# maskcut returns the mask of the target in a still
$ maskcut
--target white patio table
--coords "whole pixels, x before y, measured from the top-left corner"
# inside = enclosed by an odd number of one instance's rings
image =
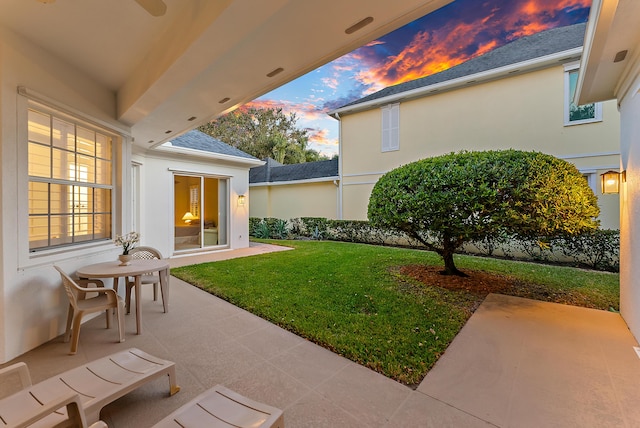
[[[132,259],[129,265],[120,265],[119,261],[105,262],[89,265],[81,268],[76,271],[79,278],[113,278],[114,282],[114,288],[117,292],[119,284],[119,278],[124,277],[135,277],[135,282],[136,327],[137,334],[141,334],[141,287],[140,280],[142,275],[148,273],[155,272],[159,273],[164,312],[168,312],[169,288],[169,262],[166,260],[158,260]]]

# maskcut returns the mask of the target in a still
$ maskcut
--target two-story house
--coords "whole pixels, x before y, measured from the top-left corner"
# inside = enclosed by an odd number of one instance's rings
[[[549,30],[511,42],[488,53],[436,74],[386,88],[330,112],[340,123],[341,219],[366,219],[369,194],[381,175],[398,166],[423,158],[464,150],[520,149],[544,152],[574,163],[587,179],[598,198],[601,209],[600,221],[603,228],[619,228],[619,195],[602,194],[600,187],[600,174],[608,170],[618,170],[620,162],[619,136],[620,118],[614,101],[599,102],[577,107],[573,101],[582,52],[585,23]]]

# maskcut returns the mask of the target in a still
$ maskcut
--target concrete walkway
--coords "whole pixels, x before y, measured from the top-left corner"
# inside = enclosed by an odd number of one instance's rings
[[[148,427],[200,393],[217,384],[222,384],[252,399],[283,409],[286,427],[573,427],[640,427],[640,409],[637,403],[640,396],[640,362],[632,347],[638,346],[618,314],[497,295],[488,296],[417,390],[413,390],[324,349],[175,278],[171,278],[170,312],[163,314],[161,302],[152,302],[151,287],[143,287],[143,335],[135,335],[135,316],[126,316],[126,342],[116,344],[117,331],[104,329],[104,318],[100,317],[83,324],[78,355],[68,356],[69,346],[59,337],[16,359],[29,363],[34,382],[97,358],[130,347],[138,347],[150,353],[176,362],[178,380],[183,390],[172,397],[167,396],[168,382],[164,379],[157,380],[103,408],[102,417],[111,427]],[[200,256],[214,258],[260,254],[271,249],[260,245],[244,250]],[[181,263],[180,259],[172,259],[172,265]]]
[[[640,427],[640,360],[634,349],[637,343],[619,314],[596,310],[500,295],[490,295],[470,319],[419,387],[418,391],[449,405],[500,427]]]

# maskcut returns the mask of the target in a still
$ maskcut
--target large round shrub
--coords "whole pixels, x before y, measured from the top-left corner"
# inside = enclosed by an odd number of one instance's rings
[[[599,211],[595,195],[574,165],[547,154],[512,150],[453,153],[421,160],[397,168],[382,176],[373,188],[368,207],[368,216],[372,226],[400,230],[436,252],[443,258],[446,274],[462,274],[455,267],[453,254],[465,242],[481,239],[494,233],[506,232],[527,237],[542,238],[576,234],[597,228]]]

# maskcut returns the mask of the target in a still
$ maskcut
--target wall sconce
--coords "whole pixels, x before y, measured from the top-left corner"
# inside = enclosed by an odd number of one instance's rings
[[[185,223],[189,224],[194,220],[197,218],[190,212],[186,212],[183,216],[182,219]]]
[[[601,189],[603,194],[615,194],[619,193],[620,189],[620,181],[626,181],[626,171],[619,172],[615,171],[607,171],[601,175]]]
[[[246,198],[244,194],[240,194],[242,195],[238,195],[238,205],[245,205]]]

